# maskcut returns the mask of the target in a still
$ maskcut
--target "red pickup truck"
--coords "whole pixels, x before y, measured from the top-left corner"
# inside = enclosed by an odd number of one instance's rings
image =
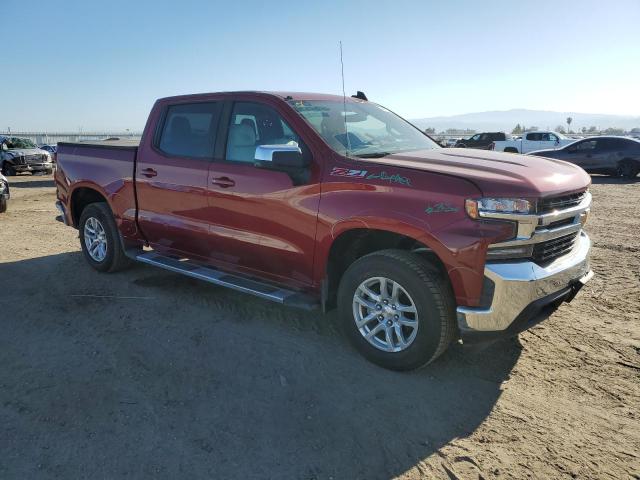
[[[140,142],[60,143],[55,178],[61,220],[79,230],[81,247],[88,263],[98,271],[112,272],[138,261],[289,305],[327,310],[337,307],[345,333],[358,350],[370,360],[390,369],[413,369],[433,361],[455,340],[475,341],[516,334],[544,318],[563,301],[569,301],[592,274],[589,265],[590,240],[583,229],[591,203],[590,178],[581,168],[562,161],[494,152],[442,148],[414,126],[359,93],[355,98],[318,94],[247,92],[228,92],[163,98],[155,102]]]

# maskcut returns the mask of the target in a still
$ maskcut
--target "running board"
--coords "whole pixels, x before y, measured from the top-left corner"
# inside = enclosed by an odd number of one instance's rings
[[[282,288],[243,277],[226,273],[211,267],[199,265],[186,259],[182,260],[175,258],[164,256],[154,252],[142,252],[134,256],[137,261],[214,284],[257,296],[261,298],[285,305],[309,310],[313,310],[319,307],[319,302],[309,295],[291,290],[287,290]]]

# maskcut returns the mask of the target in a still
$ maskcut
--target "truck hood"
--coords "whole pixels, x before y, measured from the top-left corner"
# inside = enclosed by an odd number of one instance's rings
[[[469,180],[479,188],[484,196],[492,196],[538,198],[584,190],[591,184],[590,176],[580,167],[560,160],[508,153],[467,149],[449,148],[447,149],[425,150],[393,154],[382,158],[366,159],[367,162],[393,167],[399,167],[442,174],[451,175]]]
[[[47,152],[38,148],[32,148],[28,149],[9,149],[4,153],[9,154],[13,156],[24,156],[38,154],[47,154]]]

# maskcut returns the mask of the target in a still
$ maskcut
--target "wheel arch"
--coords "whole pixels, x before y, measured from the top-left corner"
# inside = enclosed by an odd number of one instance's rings
[[[113,211],[107,196],[103,190],[96,185],[90,184],[82,184],[74,187],[69,196],[70,201],[69,202],[71,217],[74,227],[78,227],[79,222],[82,212],[87,205],[100,202],[105,203],[111,211]]]
[[[334,229],[324,257],[320,262],[323,267],[321,274],[322,279],[322,297],[323,309],[327,310],[335,307],[338,287],[342,277],[350,265],[358,259],[372,252],[389,249],[396,249],[414,252],[424,257],[436,268],[446,275],[447,269],[442,257],[444,246],[434,238],[424,232],[410,226],[400,225],[395,228],[388,225],[372,225],[362,220],[355,220]]]

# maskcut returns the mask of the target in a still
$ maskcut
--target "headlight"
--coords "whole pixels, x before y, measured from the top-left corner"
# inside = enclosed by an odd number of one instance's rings
[[[474,219],[478,219],[481,212],[492,213],[519,214],[527,214],[535,212],[535,203],[526,199],[506,198],[483,198],[481,199],[467,199],[465,202],[465,208],[468,215]]]

